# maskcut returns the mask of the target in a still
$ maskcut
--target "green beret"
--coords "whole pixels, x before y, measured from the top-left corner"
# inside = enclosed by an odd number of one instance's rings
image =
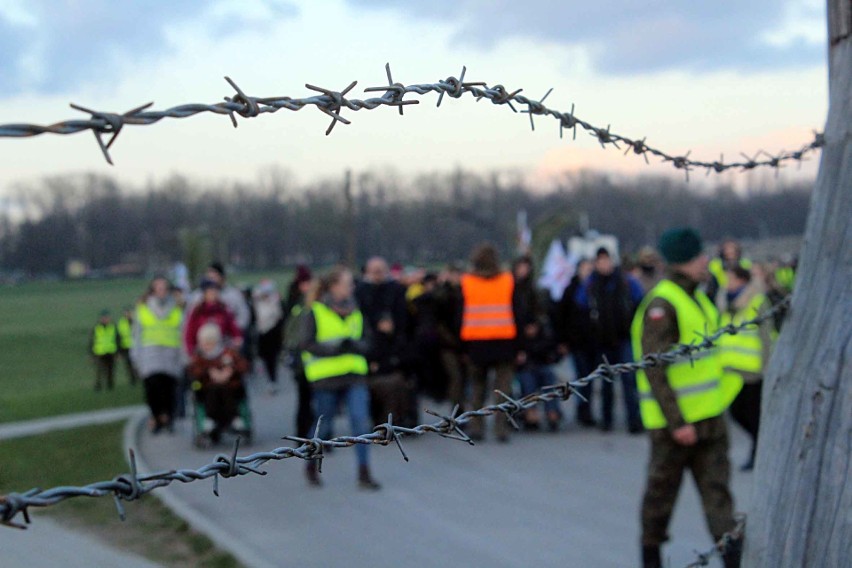
[[[659,242],[659,249],[661,254],[668,263],[675,264],[679,264],[688,262],[700,255],[703,251],[703,244],[700,236],[697,231],[691,228],[675,228],[665,231],[661,236]]]

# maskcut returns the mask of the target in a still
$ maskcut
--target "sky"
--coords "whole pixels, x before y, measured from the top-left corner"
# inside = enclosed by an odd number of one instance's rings
[[[155,109],[187,103],[215,103],[234,93],[222,77],[229,76],[250,96],[310,96],[306,83],[340,90],[357,79],[350,97],[367,98],[362,88],[386,84],[384,64],[390,62],[395,82],[429,83],[457,75],[467,65],[466,80],[500,84],[538,99],[552,87],[547,106],[574,111],[580,118],[677,154],[706,159],[796,149],[822,129],[827,111],[826,29],[824,0],[612,0],[608,1],[544,0],[314,0],[191,0],[115,2],[110,0],[0,0],[0,123],[48,123],[87,116],[68,107],[69,103],[119,113],[153,100]],[[343,171],[392,170],[404,175],[454,169],[519,171],[542,183],[564,171],[591,168],[623,175],[671,173],[672,168],[612,149],[605,150],[587,133],[559,140],[557,123],[540,119],[533,133],[526,115],[469,98],[445,99],[439,109],[432,93],[400,117],[393,108],[343,113],[353,122],[325,135],[329,117],[312,108],[242,120],[235,130],[227,117],[208,114],[141,127],[127,126],[111,150],[115,166],[107,165],[90,132],[19,139],[0,138],[0,195],[39,178],[92,172],[110,175],[140,185],[176,174],[203,181],[253,181],[272,169],[283,169],[302,181],[341,176]],[[812,178],[817,161],[781,171],[781,181]],[[728,181],[743,174],[723,174]]]

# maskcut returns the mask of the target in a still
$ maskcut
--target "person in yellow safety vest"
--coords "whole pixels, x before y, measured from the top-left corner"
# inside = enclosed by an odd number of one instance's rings
[[[114,389],[114,360],[119,348],[119,339],[117,329],[109,310],[105,309],[100,312],[98,321],[92,330],[90,338],[90,353],[94,360],[96,368],[94,390],[99,391],[104,387],[109,390]]]
[[[168,280],[161,276],[155,276],[150,283],[146,295],[137,306],[133,324],[133,343],[130,354],[134,366],[142,380],[145,391],[146,400],[151,412],[150,426],[152,433],[157,434],[164,429],[173,432],[176,397],[184,394],[177,390],[178,379],[183,376],[185,364],[183,353],[182,330],[184,314],[171,292],[171,286]]]
[[[680,487],[684,470],[690,469],[701,495],[708,526],[715,541],[734,528],[733,501],[729,488],[728,436],[723,414],[741,386],[741,381],[730,381],[723,375],[721,360],[714,349],[696,354],[693,359],[658,366],[636,373],[642,421],[649,434],[651,446],[647,481],[641,509],[643,567],[650,568],[662,567],[660,547],[668,538],[668,526]],[[635,360],[642,360],[644,354],[667,351],[676,344],[693,342],[698,334],[711,333],[718,328],[719,315],[712,302],[698,288],[709,276],[701,238],[695,230],[688,228],[666,230],[660,238],[659,249],[668,266],[665,278],[647,294],[638,308],[631,327],[631,339]],[[739,566],[741,542],[732,544],[724,558],[726,568]]]
[[[463,303],[462,307],[460,335],[465,351],[471,362],[471,391],[470,408],[481,408],[485,403],[489,370],[494,370],[494,389],[507,393],[511,392],[515,363],[522,364],[526,362],[525,355],[518,352],[517,339],[515,292],[515,282],[512,274],[501,270],[498,252],[491,243],[483,243],[476,247],[471,254],[472,272],[462,275],[461,282]],[[498,442],[508,442],[509,423],[498,416],[493,427]],[[484,440],[484,425],[482,416],[472,419],[469,433],[472,440]]]
[[[742,472],[753,470],[759,427],[761,403],[762,373],[771,356],[773,323],[770,319],[733,335],[722,336],[718,343],[724,374],[743,382],[743,387],[730,406],[731,416],[752,437],[752,445],[749,459],[741,467]],[[764,292],[764,284],[748,270],[738,266],[727,272],[727,289],[719,292],[717,299],[720,315],[720,326],[742,323],[766,311],[769,305]]]
[[[124,310],[123,314],[119,319],[117,323],[117,329],[119,337],[119,343],[118,356],[124,360],[129,382],[131,386],[135,385],[137,381],[137,375],[130,359],[130,350],[133,344],[132,324],[134,308],[127,305]]]
[[[791,264],[785,264],[778,267],[775,271],[774,275],[776,283],[781,289],[787,293],[792,292],[795,282],[796,274],[795,267]]]
[[[344,267],[336,267],[324,276],[315,290],[306,299],[307,310],[301,318],[301,339],[300,346],[306,379],[311,386],[313,401],[318,422],[314,427],[318,437],[326,440],[331,434],[334,418],[342,402],[346,405],[353,436],[368,433],[372,428],[370,417],[370,394],[367,384],[369,342],[365,336],[364,319],[354,299],[354,286],[352,273]],[[372,478],[369,467],[369,447],[358,443],[356,450],[359,486],[363,489],[378,490],[381,486]],[[306,465],[307,482],[319,487],[318,465],[315,460],[309,460]]]
[[[708,297],[712,300],[716,298],[720,290],[726,289],[727,285],[727,280],[726,271],[736,266],[740,266],[745,269],[750,270],[752,267],[752,261],[743,257],[742,249],[740,243],[733,239],[726,239],[720,244],[718,255],[711,260],[708,267],[711,276],[706,285],[706,292]]]

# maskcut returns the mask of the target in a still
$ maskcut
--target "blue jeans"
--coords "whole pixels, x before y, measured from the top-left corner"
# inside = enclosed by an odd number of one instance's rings
[[[583,376],[593,371],[598,365],[602,364],[604,356],[612,364],[628,362],[633,361],[631,348],[628,342],[624,342],[621,346],[614,348],[598,349],[589,357],[577,361],[578,375]],[[639,411],[639,405],[635,374],[629,373],[620,375],[624,399],[628,427],[638,427],[642,424]],[[594,382],[600,383],[602,399],[602,421],[604,426],[612,426],[613,422],[614,390],[614,382],[599,379]],[[592,383],[580,389],[581,394],[588,399],[588,403],[578,399],[578,412],[583,415],[590,416],[591,412],[592,392]]]
[[[517,376],[520,383],[522,396],[526,396],[540,390],[544,387],[554,385],[557,381],[555,375],[549,366],[531,364],[518,371]],[[549,414],[555,412],[561,416],[561,412],[558,398],[544,403],[545,411]]]
[[[316,416],[323,416],[318,436],[326,440],[331,434],[333,421],[341,402],[345,401],[349,417],[352,436],[368,433],[373,429],[370,418],[370,398],[369,389],[366,384],[356,384],[349,387],[337,389],[314,389],[312,393]],[[368,452],[369,446],[364,444],[356,444],[355,449],[358,466],[368,466]],[[312,434],[316,427],[316,420],[311,430]]]

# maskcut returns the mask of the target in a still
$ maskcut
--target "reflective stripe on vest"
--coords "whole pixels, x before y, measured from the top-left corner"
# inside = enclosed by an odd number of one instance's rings
[[[141,346],[158,346],[174,348],[180,348],[182,343],[181,334],[181,326],[183,318],[183,314],[180,308],[176,306],[163,318],[159,318],[146,304],[139,304],[136,313],[136,319],[141,329],[140,340]]]
[[[721,363],[726,374],[732,374],[741,378],[740,372],[760,373],[763,369],[763,346],[757,326],[752,326],[734,335],[728,334],[721,337],[718,342]],[[744,321],[754,317],[766,300],[764,295],[758,293],[751,300],[746,307],[736,312],[733,316],[728,312],[722,313],[719,326],[724,326],[732,323],[738,325]]]
[[[363,318],[360,311],[355,310],[344,319],[339,315],[321,302],[314,302],[311,307],[316,323],[316,343],[336,343],[346,339],[359,340],[363,334]],[[358,354],[343,354],[334,356],[320,357],[307,352],[302,352],[302,357],[306,377],[309,382],[314,382],[329,378],[343,376],[351,374],[358,375],[366,375],[368,371],[368,364],[366,358]]]
[[[666,369],[668,383],[676,395],[679,408],[684,420],[689,424],[708,418],[721,415],[742,387],[742,382],[723,375],[718,353],[713,349],[705,352],[697,353],[694,358],[671,364]],[[641,360],[644,354],[641,347],[645,313],[650,302],[657,297],[669,302],[676,310],[679,333],[678,343],[689,343],[695,340],[697,334],[712,333],[717,329],[718,311],[703,292],[697,291],[694,298],[674,282],[664,280],[651,290],[639,306],[631,328],[631,336],[635,360]],[[640,411],[646,429],[660,429],[666,426],[667,422],[657,401],[653,395],[646,373],[640,370],[637,374],[637,386],[640,397]]]
[[[464,305],[463,319],[461,330],[461,339],[466,341],[514,339],[517,335],[512,306],[512,298],[514,290],[514,279],[510,273],[502,273],[493,278],[484,278],[469,274],[463,276],[461,282]]]
[[[117,326],[121,348],[126,350],[131,348],[133,342],[131,324],[129,318],[123,317],[119,319]]]
[[[94,327],[94,334],[92,350],[93,354],[97,356],[112,354],[116,353],[118,349],[116,334],[116,326],[112,323],[104,325],[99,323]]]

